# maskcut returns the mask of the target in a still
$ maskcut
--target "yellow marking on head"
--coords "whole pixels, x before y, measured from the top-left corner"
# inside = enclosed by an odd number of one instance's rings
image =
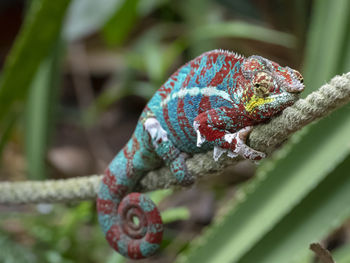
[[[250,112],[254,110],[257,107],[264,104],[272,102],[275,99],[271,98],[265,98],[254,96],[253,96],[245,106],[246,111]]]

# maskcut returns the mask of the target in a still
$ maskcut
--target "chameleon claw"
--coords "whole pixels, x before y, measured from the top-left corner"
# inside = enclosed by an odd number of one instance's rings
[[[197,147],[201,147],[201,145],[205,142],[205,138],[202,135],[199,130],[199,123],[196,121],[194,121],[193,126],[196,132],[197,136],[197,141],[196,145]]]
[[[225,134],[224,139],[225,141],[231,144],[234,139],[237,139],[238,135],[237,133],[228,133],[230,134]]]
[[[216,161],[218,161],[218,160],[221,156],[221,155],[227,151],[227,150],[224,149],[217,146],[214,147],[213,155],[213,159]]]
[[[246,141],[249,135],[253,129],[253,126],[248,126],[244,128],[237,132],[237,147],[235,151],[236,152],[241,155],[246,159],[251,159],[249,160],[257,161],[262,159],[266,157],[266,154],[262,152],[253,149],[246,144]]]
[[[231,144],[234,139],[238,142],[239,140],[239,134],[237,133],[233,133],[231,134],[226,134],[224,138],[225,140],[226,141]],[[234,158],[238,156],[240,151],[240,148],[237,142],[236,148],[232,151],[228,151],[227,154],[227,156],[231,158]]]
[[[233,158],[237,157],[238,155],[239,154],[231,151],[228,151],[227,154],[228,157]]]
[[[252,130],[253,128],[252,126],[248,126],[244,128],[235,133],[230,133],[225,135],[224,137],[225,141],[231,144],[233,143],[235,144],[235,148],[230,151],[229,151],[227,155],[232,158],[236,157],[239,155],[243,156],[245,159],[249,159],[255,161],[261,160],[262,159],[266,157],[266,154],[262,152],[258,151],[257,151],[246,145],[246,141],[248,136]]]

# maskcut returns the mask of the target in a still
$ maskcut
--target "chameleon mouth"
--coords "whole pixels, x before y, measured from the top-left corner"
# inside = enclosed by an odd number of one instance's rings
[[[298,85],[287,86],[285,89],[287,92],[292,93],[301,93],[305,88],[305,86],[301,83],[296,84]]]

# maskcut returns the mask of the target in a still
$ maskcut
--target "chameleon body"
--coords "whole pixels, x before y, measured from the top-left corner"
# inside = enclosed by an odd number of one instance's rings
[[[259,56],[244,57],[228,51],[214,50],[203,54],[189,62],[176,71],[160,88],[148,103],[142,113],[133,135],[126,145],[116,156],[107,168],[98,193],[97,204],[99,221],[108,242],[116,251],[129,258],[138,259],[152,256],[158,248],[162,238],[163,226],[158,210],[152,201],[145,195],[132,192],[135,185],[147,172],[166,164],[181,185],[191,184],[193,180],[186,167],[185,160],[188,155],[214,149],[214,159],[216,160],[225,152],[232,157],[239,155],[252,160],[259,160],[265,157],[264,153],[254,150],[245,144],[246,139],[254,125],[268,120],[295,102],[299,94],[304,88],[302,77],[300,73],[288,67],[283,67],[276,63]]]

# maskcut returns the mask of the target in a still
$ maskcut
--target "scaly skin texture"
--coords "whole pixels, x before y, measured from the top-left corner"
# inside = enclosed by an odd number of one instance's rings
[[[146,195],[131,192],[135,185],[148,171],[158,168],[164,163],[168,166],[181,185],[191,184],[193,180],[186,167],[185,160],[188,155],[214,149],[213,159],[217,160],[225,151],[231,158],[239,155],[252,160],[259,160],[265,157],[264,153],[256,151],[245,144],[246,139],[254,125],[268,120],[295,102],[299,94],[304,88],[302,77],[300,73],[288,67],[282,67],[276,63],[258,56],[244,57],[228,51],[214,50],[203,54],[183,66],[171,76],[149,101],[142,113],[133,135],[127,144],[116,156],[107,168],[98,193],[97,204],[99,221],[109,243],[117,251],[128,258],[139,259],[153,255],[161,243],[163,228],[161,218],[155,205]]]

